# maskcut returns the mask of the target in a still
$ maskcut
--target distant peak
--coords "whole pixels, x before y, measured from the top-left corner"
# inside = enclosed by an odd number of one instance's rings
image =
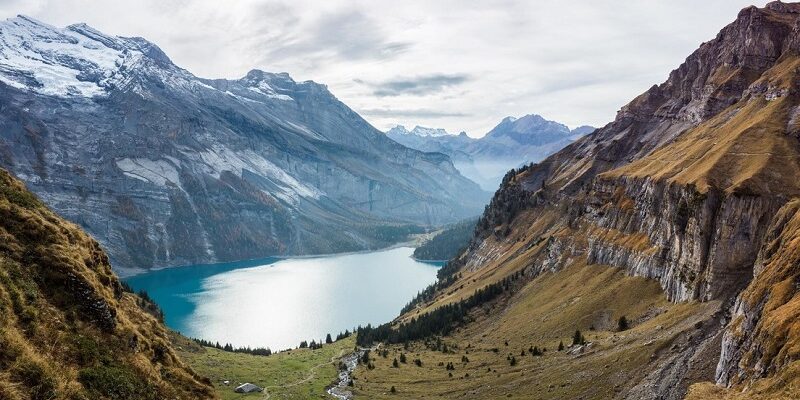
[[[438,137],[451,135],[444,129],[440,128],[432,128],[417,126],[409,133],[419,136]]]

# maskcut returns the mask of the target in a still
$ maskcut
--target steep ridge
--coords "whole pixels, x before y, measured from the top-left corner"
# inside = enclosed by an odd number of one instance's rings
[[[165,328],[158,318],[154,304],[126,291],[112,271],[107,257],[98,244],[77,227],[55,215],[4,170],[0,171],[0,398],[7,399],[193,399],[214,397],[211,386],[182,363],[172,348]]]
[[[254,258],[279,254],[307,254],[366,249],[389,245],[425,225],[448,223],[478,214],[488,194],[458,173],[447,156],[410,150],[387,138],[330,93],[325,86],[312,82],[295,82],[287,73],[276,74],[255,70],[238,80],[201,79],[173,64],[159,48],[143,39],[108,36],[82,24],[60,29],[22,16],[0,22],[0,138],[0,164],[26,182],[46,203],[68,219],[78,223],[104,244],[117,271],[129,273],[149,267]]]
[[[622,269],[629,275],[657,280],[669,301],[706,304],[692,316],[698,319],[695,328],[669,331],[679,334],[657,348],[647,363],[629,371],[645,374],[617,385],[616,397],[681,399],[693,383],[709,380],[735,389],[731,391],[698,389],[704,396],[728,396],[747,388],[750,396],[764,395],[776,387],[763,382],[777,382],[787,399],[797,395],[794,341],[795,257],[793,221],[800,189],[800,145],[797,122],[800,51],[800,4],[769,3],[765,8],[747,7],[712,40],[703,44],[661,85],[654,86],[622,108],[613,122],[572,144],[542,162],[509,172],[480,220],[469,249],[448,268],[453,280],[396,321],[405,323],[443,305],[457,303],[483,288],[522,274],[525,288],[562,271],[608,265]],[[528,319],[552,318],[532,311]],[[574,364],[575,375],[592,374]],[[644,333],[658,338],[661,326]],[[648,352],[649,341],[640,343],[640,351]],[[642,323],[655,317],[639,314]],[[514,297],[501,299],[513,306]],[[586,329],[585,323],[575,323],[579,329]]]

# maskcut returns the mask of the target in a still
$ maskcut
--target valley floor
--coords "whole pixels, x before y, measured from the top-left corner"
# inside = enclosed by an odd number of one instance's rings
[[[337,379],[339,359],[352,351],[355,345],[355,337],[351,337],[328,344],[317,350],[299,349],[277,353],[270,356],[259,356],[227,352],[212,348],[203,347],[184,337],[173,337],[174,346],[181,358],[197,372],[211,380],[219,397],[223,399],[311,399],[330,398],[325,389]],[[263,393],[241,394],[233,392],[235,387],[246,382],[253,383],[265,389]],[[227,380],[229,385],[223,384]]]

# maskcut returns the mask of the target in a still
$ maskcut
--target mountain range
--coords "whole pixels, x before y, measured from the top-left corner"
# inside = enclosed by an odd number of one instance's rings
[[[800,179],[800,4],[774,1],[761,8],[749,6],[711,40],[700,45],[662,84],[654,85],[620,109],[614,121],[581,138],[542,161],[508,172],[479,222],[468,248],[440,271],[438,282],[420,294],[393,323],[359,331],[361,345],[377,341],[396,344],[384,347],[389,353],[409,349],[424,367],[398,372],[381,360],[355,377],[364,388],[357,392],[369,398],[395,383],[406,398],[435,397],[574,399],[800,399]]]
[[[143,39],[109,36],[81,23],[60,29],[21,15],[0,23],[0,164],[24,181],[44,202],[91,233],[106,248],[117,271],[128,274],[147,268],[255,258],[273,255],[327,253],[384,247],[425,226],[453,222],[479,213],[489,195],[458,172],[447,155],[411,150],[387,138],[335,97],[325,86],[311,81],[296,82],[287,74],[253,70],[240,79],[203,79],[177,66],[155,45]]]
[[[448,155],[462,174],[481,185],[482,189],[495,191],[503,175],[509,170],[532,162],[536,162],[557,151],[578,138],[595,130],[590,126],[583,126],[570,130],[566,125],[545,119],[539,115],[531,114],[519,118],[507,117],[481,138],[472,138],[463,132],[457,135],[448,134],[444,129],[428,128],[417,126],[410,131],[400,124],[385,132],[388,137],[408,147],[427,152],[438,152]]]

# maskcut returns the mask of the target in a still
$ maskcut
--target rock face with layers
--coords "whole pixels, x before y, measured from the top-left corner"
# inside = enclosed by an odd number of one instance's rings
[[[558,270],[582,258],[589,264],[606,264],[625,269],[629,274],[657,279],[671,301],[719,301],[722,307],[701,335],[685,352],[685,360],[704,360],[717,367],[716,380],[721,385],[745,384],[778,375],[798,359],[793,345],[798,337],[793,331],[796,253],[793,224],[800,184],[800,147],[797,114],[800,104],[800,4],[772,3],[763,8],[747,7],[711,41],[703,44],[662,84],[654,86],[621,109],[613,122],[572,144],[538,164],[509,172],[481,219],[469,249],[461,258],[469,272],[514,256],[497,250],[509,241],[527,241],[519,252],[540,247],[526,267],[535,274]],[[654,367],[649,378],[629,391],[631,397],[681,398],[691,382],[672,361]],[[660,387],[652,382],[667,378],[684,382],[676,388]]]
[[[275,74],[255,70],[238,80],[201,79],[173,64],[157,46],[143,39],[108,36],[80,23],[61,29],[21,16],[0,23],[0,164],[25,181],[47,204],[94,235],[109,252],[115,269],[126,272],[153,267],[254,258],[280,254],[312,254],[375,248],[398,241],[417,226],[451,222],[478,214],[488,194],[457,172],[448,156],[410,150],[387,138],[330,93],[325,86],[312,82],[295,82],[287,73]]]

